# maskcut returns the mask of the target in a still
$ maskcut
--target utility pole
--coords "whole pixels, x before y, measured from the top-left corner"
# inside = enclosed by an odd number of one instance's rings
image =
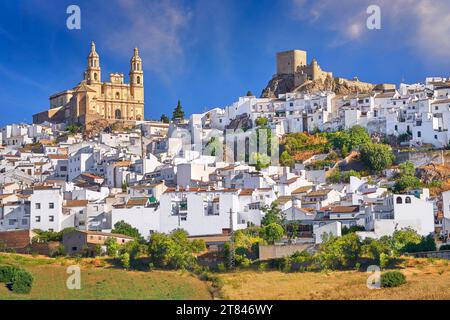
[[[235,252],[233,234],[234,236],[233,225],[233,215],[232,208],[230,208],[230,238],[229,257],[229,267],[230,269],[234,269],[235,265]]]

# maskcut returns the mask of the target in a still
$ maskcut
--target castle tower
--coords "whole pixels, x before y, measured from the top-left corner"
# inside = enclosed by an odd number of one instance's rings
[[[88,57],[88,67],[84,74],[84,78],[87,82],[89,85],[94,84],[101,83],[101,74],[100,61],[98,53],[96,51],[95,44],[93,41],[91,44],[91,49],[90,53]]]
[[[130,73],[129,73],[131,93],[135,100],[144,100],[143,82],[144,82],[142,63],[142,59],[140,58],[139,53],[137,48],[135,48],[133,56],[130,61]]]

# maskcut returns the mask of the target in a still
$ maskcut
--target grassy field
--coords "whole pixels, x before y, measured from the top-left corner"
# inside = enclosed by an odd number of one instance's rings
[[[81,264],[81,290],[69,290],[66,286],[66,281],[69,276],[66,272],[68,265],[76,264],[75,260],[59,259],[12,254],[0,254],[0,265],[13,265],[20,266],[28,270],[33,274],[35,281],[31,293],[27,295],[20,295],[10,292],[5,285],[0,283],[0,300],[13,299],[116,299],[211,299],[207,284],[188,273],[173,271],[153,271],[149,272],[129,271],[118,269],[99,259],[84,260]]]
[[[355,271],[326,272],[314,273],[310,272],[304,273],[285,273],[274,271],[261,272],[255,271],[234,272],[221,275],[225,283],[222,294],[227,299],[319,299],[398,299],[402,300],[413,299],[450,299],[450,268],[448,260],[438,260],[416,259],[411,258],[402,263],[399,269],[407,276],[407,283],[397,288],[368,289],[366,285],[368,273]]]
[[[115,267],[103,259],[84,259],[78,262],[72,259],[59,258],[33,257],[28,255],[8,254],[0,253],[0,265],[14,265],[23,267],[33,274],[35,281],[31,293],[27,295],[17,295],[8,290],[4,284],[0,284],[0,300],[11,299],[48,299],[52,300],[67,299],[189,299],[195,300],[212,298],[206,283],[186,272],[154,270],[150,272],[128,271]],[[400,264],[399,269],[407,276],[407,283],[397,288],[385,288],[377,290],[371,290],[366,287],[367,273],[355,271],[287,273],[275,271],[240,271],[218,274],[225,281],[220,296],[226,299],[309,299],[450,299],[450,261],[446,260],[419,259],[409,258]],[[81,290],[67,290],[66,281],[69,276],[66,272],[67,266],[81,264]]]

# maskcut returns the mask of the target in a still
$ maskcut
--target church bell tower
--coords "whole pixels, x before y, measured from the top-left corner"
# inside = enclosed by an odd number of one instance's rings
[[[93,41],[91,44],[91,50],[88,57],[88,67],[84,74],[84,78],[88,85],[101,83],[101,76],[100,59],[98,54],[96,51],[95,43]]]

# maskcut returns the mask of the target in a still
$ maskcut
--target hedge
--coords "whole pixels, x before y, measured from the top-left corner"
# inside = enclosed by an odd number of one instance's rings
[[[382,287],[396,287],[406,283],[406,278],[404,274],[398,271],[389,271],[391,272],[386,272],[381,275],[381,283]]]
[[[17,267],[9,266],[0,266],[0,282],[8,284],[12,284],[11,288],[14,293],[22,294],[26,294],[30,292],[32,287],[33,282],[33,278],[32,274],[25,270]]]

